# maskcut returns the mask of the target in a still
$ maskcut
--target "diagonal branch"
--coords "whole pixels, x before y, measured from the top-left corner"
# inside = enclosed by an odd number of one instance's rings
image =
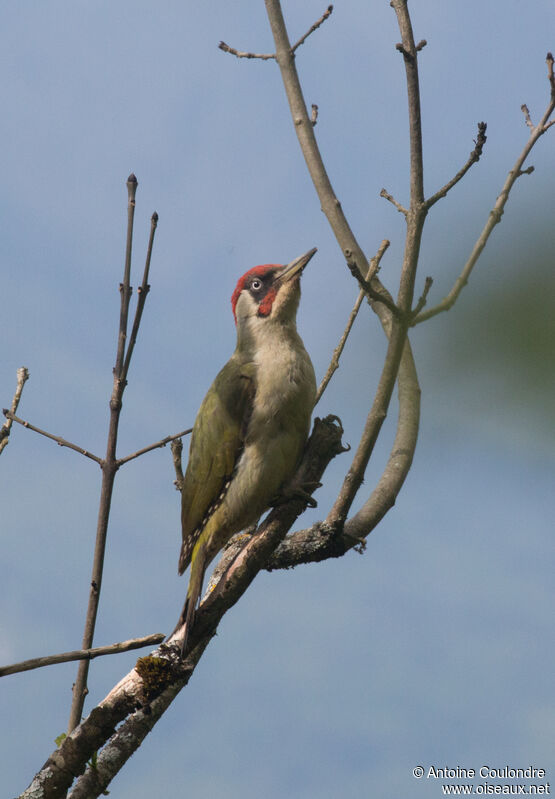
[[[6,666],[0,668],[0,677],[44,667],[77,660],[92,659],[101,656],[121,653],[148,646],[155,645],[162,642],[165,636],[159,633],[106,646],[85,650],[77,650],[55,655],[39,657]]]
[[[530,174],[533,168],[524,169],[523,166],[532,149],[540,138],[551,126],[555,120],[549,121],[555,109],[555,80],[553,74],[553,56],[548,52],[546,60],[548,67],[548,78],[550,86],[550,101],[540,121],[536,127],[532,126],[531,132],[525,146],[508,175],[484,226],[473,248],[467,261],[449,293],[435,306],[418,314],[411,324],[415,325],[425,321],[442,312],[450,309],[456,302],[460,293],[468,281],[474,267],[496,225],[500,222],[511,191],[518,178],[525,174]],[[530,118],[528,112],[527,123]]]
[[[427,303],[427,297],[433,283],[433,278],[428,275],[425,279],[425,283],[423,291],[411,315],[415,319]]]
[[[239,58],[266,60],[272,60],[276,59],[276,53],[270,53],[262,54],[246,51],[240,51],[230,46],[225,41],[220,41],[218,47],[223,51]],[[306,40],[312,33],[318,29],[331,14],[333,10],[333,5],[329,5],[325,12],[291,48],[291,53],[294,53]],[[313,109],[317,108],[317,106],[313,106]],[[316,124],[314,119],[313,124]]]
[[[359,311],[362,301],[367,293],[366,288],[361,288],[359,294],[348,319],[347,324],[338,344],[334,350],[330,364],[324,377],[321,382],[316,394],[315,406],[317,405],[328,385],[333,375],[339,366],[339,361],[345,346],[346,342]],[[369,269],[364,282],[369,286],[369,281],[378,272],[380,261],[391,242],[384,238],[375,256],[371,259]]]
[[[12,412],[4,408],[3,413],[10,421],[15,422],[30,430],[50,439],[56,442],[59,446],[66,447],[83,455],[84,456],[93,460],[102,466],[103,460],[89,451],[60,437],[43,430],[35,426],[29,422],[18,417]]]
[[[168,436],[157,442],[141,449],[129,455],[117,460],[118,469],[122,465],[140,456],[153,450],[154,449],[163,447],[177,439],[181,439],[182,437],[191,433],[193,428],[189,428],[179,433]]]
[[[142,283],[138,290],[138,299],[131,334],[125,355],[125,359],[122,367],[121,380],[126,381],[131,359],[135,345],[146,299],[150,289],[148,281],[154,238],[159,218],[157,213],[153,212],[151,219],[151,226]]]
[[[325,12],[296,43],[292,46],[291,51],[293,53],[304,43],[306,39],[324,23],[329,17],[333,11],[333,5],[329,5]]]
[[[393,204],[396,209],[406,217],[408,213],[407,209],[401,204],[383,187],[380,192],[380,197],[385,199],[392,204]]]
[[[272,556],[266,567],[270,571],[275,569],[290,568],[303,563],[315,562],[334,557],[340,557],[353,548],[360,550],[365,544],[365,539],[393,506],[411,467],[417,442],[420,416],[420,388],[410,345],[407,338],[400,363],[397,382],[398,396],[398,410],[396,434],[386,466],[372,493],[357,513],[345,522],[342,530],[337,530],[326,521],[317,523],[311,528],[294,532],[285,539]],[[373,309],[379,314],[386,334],[391,335],[392,321],[383,305],[377,304]]]
[[[182,630],[178,627],[168,643],[162,645],[148,657],[139,659],[135,668],[123,678],[81,724],[73,730],[50,757],[20,799],[38,796],[47,785],[50,799],[64,798],[76,775],[80,774],[70,795],[72,799],[88,799],[99,795],[138,747],[189,679],[224,615],[241,597],[305,507],[305,500],[295,498],[275,508],[254,535],[250,536],[245,545],[197,611],[185,659],[180,660]],[[293,484],[317,483],[331,459],[343,450],[341,443],[342,429],[333,416],[323,420],[317,419],[300,467]],[[108,744],[98,754],[94,768],[87,764],[93,752],[100,750],[109,739]]]
[[[429,198],[426,202],[428,208],[432,207],[438,200],[442,198],[461,180],[471,167],[475,163],[480,159],[487,138],[486,134],[487,126],[486,122],[479,122],[477,137],[475,141],[475,146],[464,166],[460,169],[454,177],[437,192]]]

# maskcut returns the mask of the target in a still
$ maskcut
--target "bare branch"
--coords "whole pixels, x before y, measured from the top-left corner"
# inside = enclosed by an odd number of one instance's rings
[[[416,305],[412,313],[413,319],[418,315],[425,305],[427,300],[427,296],[431,287],[433,283],[432,277],[428,276],[425,280],[425,284],[423,292]]]
[[[286,537],[271,557],[266,567],[270,571],[275,569],[290,568],[303,563],[317,562],[334,557],[341,557],[350,549],[360,547],[360,543],[377,525],[394,504],[410,469],[417,442],[420,411],[420,390],[411,350],[407,339],[398,374],[398,390],[399,408],[396,434],[385,469],[373,492],[358,512],[346,522],[342,530],[335,530],[323,521],[308,529],[296,531]]]
[[[51,799],[65,796],[76,774],[80,774],[71,793],[72,799],[98,796],[137,748],[180,691],[187,683],[224,614],[238,601],[306,505],[305,500],[294,498],[272,510],[263,524],[241,549],[212,591],[206,596],[197,612],[184,661],[179,658],[182,631],[179,624],[171,639],[148,657],[139,659],[135,668],[119,682],[82,723],[72,731],[47,761],[21,799],[35,797],[43,786],[48,785]],[[341,443],[342,428],[333,416],[323,420],[317,419],[300,467],[292,485],[317,483],[331,459],[343,450]],[[89,766],[82,775],[92,754],[101,749],[109,738],[109,744],[100,751],[94,768]]]
[[[349,335],[363,300],[366,294],[366,289],[361,289],[348,319],[347,324],[338,344],[334,350],[330,364],[324,377],[321,382],[316,395],[315,406],[316,406],[335,372],[339,366],[339,361]],[[370,279],[378,271],[380,262],[390,242],[384,238],[376,255],[371,259],[369,269],[365,281],[369,284]]]
[[[548,68],[548,79],[550,84],[551,94],[551,102],[555,104],[555,86],[554,63],[554,58],[551,52],[548,52],[546,56],[546,61]]]
[[[398,211],[406,217],[408,213],[407,209],[404,208],[401,204],[396,201],[392,195],[387,192],[385,188],[381,188],[380,195],[383,199],[384,198],[394,205]]]
[[[288,100],[295,129],[307,166],[325,214],[350,268],[354,265],[356,269],[355,275],[359,281],[368,271],[368,262],[347,221],[327,175],[307,111],[279,0],[265,0],[266,8],[276,46],[276,54]],[[395,319],[395,304],[375,275],[371,281],[371,292],[372,305],[384,327],[391,330],[384,368],[380,377],[373,405],[367,418],[362,437],[347,475],[337,502],[327,520],[336,529],[341,529],[353,499],[362,482],[365,470],[388,409],[406,339],[406,326]],[[418,207],[408,225],[407,240],[405,250],[404,273],[412,275],[416,265],[422,222],[426,210]],[[410,312],[412,293],[407,289],[406,278],[399,296],[405,305],[400,306],[405,313]],[[411,186],[419,183],[411,178]],[[387,296],[388,304],[383,301],[382,296]]]
[[[135,199],[138,182],[136,177],[132,172],[127,179],[128,201],[128,217],[125,262],[123,281],[120,285],[121,302],[117,352],[114,373],[119,378],[114,384],[111,403],[121,403],[121,396],[123,389],[118,385],[118,381],[123,382],[123,368],[127,330],[128,314],[131,294],[130,277],[132,250],[133,227],[135,208]]]
[[[329,5],[327,9],[319,20],[316,21],[310,28],[293,46],[290,50],[294,53],[314,31],[318,29],[323,23],[331,14],[333,10],[333,5]]]
[[[383,303],[388,310],[396,317],[400,317],[400,312],[388,293],[380,290],[380,288],[373,288],[371,280],[366,280],[360,272],[356,262],[352,257],[351,251],[348,248],[344,253],[347,265],[352,274],[358,282],[364,292],[374,301]],[[368,273],[371,273],[371,266],[369,266]]]
[[[102,466],[103,460],[89,451],[77,445],[72,443],[61,437],[49,433],[35,426],[29,422],[18,417],[10,411],[3,409],[3,414],[10,420],[17,423],[30,430],[48,438],[54,441],[60,446],[69,448],[96,462]]]
[[[418,67],[418,50],[415,44],[411,21],[406,0],[391,0],[390,4],[394,9],[402,39],[400,50],[403,54],[407,87],[408,105],[410,153],[410,200],[409,209],[406,216],[407,228],[400,283],[396,303],[402,314],[409,316],[412,305],[422,232],[428,210],[424,199],[421,112]]]
[[[490,236],[495,226],[500,222],[511,191],[518,178],[525,174],[533,173],[533,167],[523,168],[524,163],[538,140],[551,126],[555,120],[548,122],[555,109],[555,79],[553,73],[553,56],[549,52],[546,59],[548,67],[548,77],[550,85],[550,101],[540,121],[536,127],[532,126],[530,135],[524,148],[509,173],[484,226],[473,248],[467,261],[449,293],[435,306],[418,314],[410,324],[414,325],[423,322],[442,312],[449,310],[457,300],[462,290],[467,283],[474,267]],[[522,106],[528,122],[529,115],[527,107]]]
[[[118,468],[125,463],[157,448],[165,447],[169,443],[181,438],[186,435],[190,434],[192,431],[192,427],[177,434],[170,435],[159,441],[120,459],[118,459],[117,464]]]
[[[120,285],[121,301],[116,360],[113,372],[113,387],[109,405],[110,409],[110,416],[106,451],[106,455],[101,465],[102,477],[93,561],[87,609],[81,649],[86,650],[92,648],[102,582],[104,559],[112,494],[117,467],[116,451],[122,399],[126,384],[124,359],[127,334],[129,305],[131,296],[130,280],[135,199],[138,182],[133,172],[127,179],[128,204],[127,209],[127,231],[123,281]],[[76,679],[74,683],[68,728],[69,733],[80,723],[87,691],[87,682],[89,667],[89,660],[82,660],[79,665]]]
[[[410,145],[411,173],[410,183],[411,189],[411,205],[422,203],[424,199],[423,186],[422,141],[419,83],[417,60],[417,54],[418,50],[415,44],[410,17],[407,6],[407,0],[392,0],[391,5],[396,13],[400,32],[402,37],[402,43],[395,46],[403,54],[405,65],[409,106],[409,123]]]
[[[249,52],[239,51],[227,45],[224,41],[220,41],[218,48],[225,52],[233,55],[239,58],[255,59],[266,60],[274,59],[276,58],[275,54],[260,54]]]
[[[315,137],[315,130],[307,111],[283,17],[278,0],[266,0],[266,8],[276,46],[276,59],[279,65],[296,133],[312,180],[321,203],[322,209],[331,225],[342,252],[346,249],[350,250],[361,274],[366,274],[368,270],[368,262],[353,233],[349,226],[329,179]]]
[[[486,133],[487,125],[485,122],[479,122],[477,137],[475,141],[475,146],[464,166],[460,169],[454,177],[437,192],[426,201],[426,204],[429,209],[432,206],[440,199],[446,196],[449,190],[455,186],[464,176],[473,164],[477,162],[481,157],[484,145],[487,139]]]
[[[122,369],[121,380],[126,381],[131,359],[136,341],[144,307],[150,287],[148,280],[154,240],[155,233],[159,219],[158,214],[154,212],[151,218],[151,224],[145,264],[142,283],[138,290],[138,300],[131,334],[125,356],[125,360]]]
[[[183,485],[184,477],[182,469],[182,458],[181,460],[183,445],[181,438],[178,438],[172,442],[171,447],[172,456],[176,477],[174,483],[177,489],[181,490]]]
[[[164,634],[159,633],[102,647],[98,647],[86,650],[77,650],[50,656],[45,656],[27,660],[0,668],[0,677],[12,674],[66,662],[95,658],[101,656],[116,654],[161,643],[166,638]]]
[[[0,429],[0,454],[9,442],[9,437],[12,425],[21,397],[24,385],[29,378],[29,373],[27,367],[19,367],[16,374],[17,379],[16,388],[12,401],[10,413],[5,408],[3,412],[6,417],[7,415],[7,420]]]
[[[390,241],[387,239],[383,239],[376,253],[376,255],[371,258],[369,268],[366,279],[367,281],[371,281],[377,274],[380,268],[381,261],[385,253],[390,245]]]
[[[524,114],[526,123],[528,127],[532,130],[533,130],[534,126],[533,122],[532,122],[529,110],[527,105],[526,104],[522,104],[521,106],[521,110]]]

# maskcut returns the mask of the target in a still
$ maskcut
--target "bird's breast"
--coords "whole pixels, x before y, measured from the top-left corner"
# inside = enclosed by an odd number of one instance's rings
[[[266,346],[260,348],[257,354],[256,395],[252,421],[253,425],[262,424],[266,426],[275,424],[279,428],[291,426],[305,428],[307,433],[315,397],[316,385],[313,366],[300,338],[296,341],[280,340],[271,342]]]

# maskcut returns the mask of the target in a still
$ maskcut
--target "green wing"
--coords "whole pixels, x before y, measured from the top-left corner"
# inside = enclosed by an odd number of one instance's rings
[[[182,528],[183,542],[179,564],[179,573],[182,574],[189,564],[194,546],[213,505],[220,497],[232,475],[237,461],[242,451],[247,427],[251,413],[255,391],[255,365],[251,363],[239,364],[234,355],[220,372],[205,397],[197,415],[192,434],[188,464],[182,489]]]

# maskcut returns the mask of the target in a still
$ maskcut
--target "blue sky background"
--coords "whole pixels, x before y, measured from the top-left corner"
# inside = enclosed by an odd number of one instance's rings
[[[439,781],[413,779],[414,766],[542,766],[555,783],[553,465],[554,348],[553,213],[555,130],[542,139],[530,159],[537,171],[519,180],[502,220],[457,306],[411,334],[423,392],[421,436],[413,468],[395,507],[370,538],[366,554],[261,577],[225,619],[190,684],[109,789],[119,799],[151,795],[281,799],[284,795],[314,799],[441,796]],[[119,449],[120,456],[190,425],[208,385],[235,347],[229,298],[239,275],[257,263],[287,261],[315,245],[320,250],[304,276],[299,327],[321,378],[357,293],[324,217],[300,156],[276,64],[236,59],[217,50],[220,38],[240,49],[273,51],[263,3],[29,1],[5,6],[0,34],[2,174],[0,260],[2,294],[0,380],[2,407],[10,404],[19,365],[31,370],[19,412],[27,420],[104,455],[125,238],[126,176],[138,175],[134,285],[139,283],[151,212],[160,214],[148,301],[124,400]],[[426,190],[431,195],[459,169],[472,149],[478,120],[488,121],[488,140],[482,161],[428,217],[418,286],[433,275],[432,303],[448,292],[529,133],[519,106],[526,101],[536,121],[549,101],[544,54],[555,47],[555,8],[551,0],[454,3],[425,0],[411,4],[415,37],[429,41],[420,58]],[[334,186],[362,246],[372,255],[385,236],[393,242],[381,266],[384,283],[394,289],[403,247],[403,218],[378,195],[382,186],[406,202],[408,182],[406,91],[395,16],[387,1],[338,3],[331,18],[297,53],[306,101],[321,107],[316,133]],[[0,460],[2,520],[0,662],[5,663],[79,647],[91,566],[101,472],[94,463],[18,427]],[[169,450],[156,451],[124,467],[117,477],[96,641],[98,645],[173,628],[186,587],[176,573],[180,537],[179,510]],[[2,781],[6,797],[21,792],[53,749],[53,739],[66,728],[76,665],[68,664],[1,680]],[[364,307],[340,369],[317,411],[342,416],[346,442],[357,442],[385,352],[384,337],[373,315]],[[134,653],[92,663],[87,713],[134,664]],[[306,523],[325,516],[350,461],[347,454],[334,461]],[[293,41],[324,12],[324,3],[284,3]],[[389,453],[394,412],[363,486],[370,493]]]

